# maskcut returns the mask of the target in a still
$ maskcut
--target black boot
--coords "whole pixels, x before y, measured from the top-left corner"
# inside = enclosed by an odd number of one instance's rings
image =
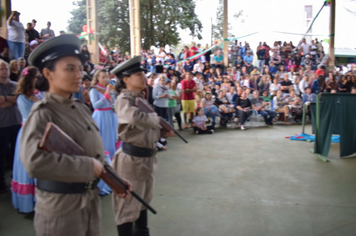
[[[134,236],[149,236],[149,230],[147,226],[147,210],[144,210],[140,212],[140,215],[138,219],[136,220],[135,225]]]
[[[212,123],[212,129],[215,129],[215,124],[217,123],[213,122]]]
[[[128,222],[130,223],[125,223],[121,225],[117,225],[117,228],[119,236],[133,236],[133,222]]]

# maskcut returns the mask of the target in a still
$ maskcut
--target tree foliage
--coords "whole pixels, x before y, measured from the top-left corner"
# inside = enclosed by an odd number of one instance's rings
[[[223,39],[223,31],[224,11],[223,0],[219,0],[219,7],[217,8],[216,17],[216,25],[215,23],[212,27],[213,35],[214,40],[219,40]],[[235,35],[231,33],[232,28],[230,22],[228,25],[228,38],[230,39],[235,37]],[[237,19],[243,16],[243,10],[241,10],[237,13],[233,14],[234,19]],[[241,19],[242,23],[244,20],[245,19]]]
[[[202,28],[202,24],[195,13],[195,4],[194,0],[141,0],[141,6],[140,10],[141,20],[141,29],[142,47],[147,48],[151,46],[172,45],[177,45],[180,40],[178,29],[188,29],[191,35],[202,38],[200,33]],[[129,51],[130,47],[130,23],[129,4],[128,0],[97,0],[98,16],[99,39],[102,44],[106,44],[110,47],[118,46],[124,51]],[[72,4],[77,7],[70,13],[74,16],[69,20],[69,31],[76,34],[82,33],[82,26],[86,24],[86,0],[79,0]]]

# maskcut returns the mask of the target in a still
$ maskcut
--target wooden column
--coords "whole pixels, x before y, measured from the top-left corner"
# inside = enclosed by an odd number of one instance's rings
[[[130,16],[130,41],[131,53],[130,53],[132,57],[135,56],[141,55],[141,42],[140,21],[140,0],[129,0]]]
[[[88,29],[92,29],[94,33],[95,32],[98,32],[97,13],[97,0],[86,0],[87,6],[87,23]],[[88,49],[90,53],[91,61],[94,65],[99,63],[99,47],[98,43],[99,43],[98,35],[94,34],[94,40],[91,40],[91,37],[89,37],[88,42]]]
[[[334,48],[335,38],[335,12],[336,0],[331,0],[330,9],[330,27],[329,46],[329,66],[330,68],[334,68],[335,64],[335,52]]]
[[[6,22],[11,13],[12,9],[11,8],[11,0],[1,0],[1,6],[0,4],[1,9],[0,24],[1,30],[0,34],[3,38],[7,39],[7,24]],[[21,20],[21,14],[20,16],[20,22]]]
[[[228,67],[229,61],[228,54],[228,41],[225,40],[228,38],[228,0],[224,0],[224,9],[223,16],[224,14],[223,29],[223,37],[224,39],[223,48],[224,66],[225,68]]]

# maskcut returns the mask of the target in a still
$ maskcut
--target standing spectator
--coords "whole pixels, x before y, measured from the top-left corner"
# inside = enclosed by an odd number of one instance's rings
[[[183,59],[185,59],[189,58],[194,55],[191,51],[190,51],[188,46],[185,46],[184,49],[184,55]]]
[[[171,126],[174,127],[173,121],[173,117],[176,111],[177,105],[177,99],[179,99],[179,95],[177,95],[176,91],[173,87],[173,81],[169,79],[166,79],[166,85],[168,86],[169,90],[170,97],[169,98],[168,103],[168,107],[167,112],[168,120]]]
[[[0,193],[5,192],[8,190],[7,186],[5,182],[5,175],[4,168],[5,160],[7,160],[7,164],[11,166],[14,155],[15,144],[17,135],[21,125],[22,118],[17,106],[16,99],[14,93],[17,87],[17,83],[10,80],[9,76],[10,74],[8,64],[4,61],[0,61]]]
[[[273,62],[276,67],[276,68],[280,68],[279,67],[282,61],[281,60],[281,56],[276,52],[274,52],[272,57],[271,58],[271,62]]]
[[[196,43],[194,42],[192,42],[192,47],[191,45],[190,51],[191,51],[193,55],[191,56],[198,54],[199,52],[198,48],[196,47]]]
[[[224,69],[223,66],[223,58],[222,51],[220,50],[218,50],[216,56],[215,54],[213,63],[215,67],[215,68],[219,68],[222,73]]]
[[[271,50],[269,46],[268,46],[266,42],[264,42],[263,45],[265,48],[265,65],[267,66],[269,65],[270,57],[270,50]]]
[[[41,34],[40,34],[42,39],[45,41],[51,38],[55,37],[54,31],[51,28],[50,30],[51,24],[52,23],[48,21],[47,24],[47,28],[45,28],[41,30]]]
[[[253,64],[252,66],[253,61],[253,57],[250,52],[251,51],[247,51],[246,56],[245,55],[243,59],[244,61],[244,66],[246,67],[247,73],[250,73],[253,69]]]
[[[210,65],[211,57],[211,52],[212,54],[211,50],[210,50],[206,52],[205,55],[206,63],[207,61]],[[208,44],[206,44],[206,46],[204,50],[205,51],[209,49],[210,48]]]
[[[301,42],[299,47],[298,48],[302,50],[303,54],[303,57],[306,57],[304,56],[309,55],[310,51],[310,44],[307,43],[305,38],[303,38]]]
[[[35,28],[37,22],[34,18],[32,21],[32,29],[34,32],[36,42],[37,41],[41,40],[40,39],[40,37],[39,33]],[[29,42],[31,42],[30,40]]]
[[[246,97],[246,94],[244,90],[241,95],[236,101],[236,107],[237,111],[236,112],[240,122],[240,126],[241,130],[245,130],[246,129],[244,125],[245,123],[245,122],[252,113],[251,108],[251,104],[250,100]]]
[[[32,23],[27,23],[27,26],[26,31],[25,31],[28,36],[28,42],[30,42],[34,40],[35,40],[35,31],[33,29]]]
[[[87,45],[83,45],[81,49],[81,54],[85,56],[87,61],[88,62],[92,61],[91,60],[90,53],[88,50],[88,46]]]
[[[163,46],[161,46],[159,52],[156,57],[156,59],[157,63],[161,62],[162,67],[163,66],[165,62],[166,54],[166,53]]]
[[[266,109],[266,108],[269,104],[269,102],[265,102],[264,99],[259,96],[259,92],[258,91],[254,91],[253,94],[253,99],[251,99],[252,109],[256,110],[258,114],[259,114],[264,118],[265,122],[266,125],[271,126],[273,125],[272,120],[273,120],[275,116],[275,112]]]
[[[314,40],[311,41],[310,50],[310,55],[312,55],[316,61],[317,59],[318,61],[318,57],[317,53],[318,49],[316,44],[315,44]]]
[[[233,61],[233,64],[236,65],[237,57],[239,54],[240,56],[240,45],[239,47],[238,42],[239,41],[235,40],[234,44],[231,48]]]
[[[168,101],[170,97],[170,93],[169,88],[166,86],[166,76],[162,74],[160,75],[159,76],[159,82],[153,89],[152,96],[154,100],[153,105],[154,103],[154,109],[157,114],[161,117],[166,120],[168,120],[167,111],[168,105]],[[167,82],[171,82],[168,78]]]
[[[153,108],[153,104],[154,100],[152,94],[153,94],[154,80],[152,77],[152,75],[148,75],[147,86],[149,95],[148,93],[148,102]]]
[[[174,115],[177,121],[178,127],[179,127],[179,131],[183,130],[182,127],[181,110],[181,90],[177,87],[178,79],[177,77],[173,77],[172,84],[172,88],[175,92],[177,99],[176,98],[177,104],[176,109]]]
[[[320,64],[321,65],[327,67],[329,62],[329,56],[324,53],[326,52],[322,51],[321,53],[321,57],[319,58]]]
[[[9,65],[10,73],[10,80],[15,81],[13,82],[18,82],[18,78],[20,74],[19,69],[18,63],[17,60],[12,60]]]
[[[19,21],[19,17],[20,13],[16,11],[12,11],[11,15],[10,16],[7,21],[7,27],[8,31],[7,40],[10,51],[13,59],[16,60],[21,57],[24,57],[25,49],[25,29],[22,23],[20,22]]]
[[[261,75],[263,73],[263,69],[265,64],[265,55],[266,55],[265,51],[265,47],[263,46],[259,46],[257,49],[257,59],[258,57],[257,67],[259,67]],[[261,45],[261,42],[260,43]]]
[[[184,128],[186,129],[188,128],[187,117],[187,113],[190,113],[190,123],[193,116],[196,106],[195,97],[195,93],[198,89],[196,84],[193,79],[193,75],[192,72],[187,72],[185,75],[185,79],[181,82],[182,96],[182,105],[184,116],[184,120],[185,124]]]

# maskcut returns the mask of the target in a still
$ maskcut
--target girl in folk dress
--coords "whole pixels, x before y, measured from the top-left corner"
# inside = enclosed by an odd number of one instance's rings
[[[94,109],[93,118],[98,126],[103,140],[105,151],[109,152],[109,156],[112,157],[116,150],[117,134],[118,120],[113,110],[113,105],[115,102],[116,97],[116,93],[113,87],[109,83],[109,77],[105,69],[100,69],[94,74],[93,79],[91,83],[91,89],[89,93],[91,103]]]
[[[15,209],[18,209],[18,211],[24,213],[28,213],[34,211],[35,199],[35,193],[36,181],[34,178],[30,178],[22,163],[20,159],[20,143],[22,128],[21,128],[18,134],[17,138],[14,158],[13,173],[13,178],[11,183],[12,197],[12,203]],[[21,75],[18,86],[16,91],[18,108],[22,116],[22,123],[24,123],[29,115],[32,107],[34,103],[43,99],[42,93],[37,90],[35,86],[39,72],[37,68],[33,67],[29,67],[24,69]]]

